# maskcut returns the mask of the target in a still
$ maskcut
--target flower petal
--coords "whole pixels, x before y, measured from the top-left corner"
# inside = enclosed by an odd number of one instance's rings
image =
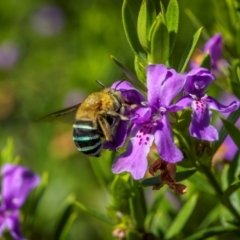
[[[204,101],[193,101],[192,110],[193,110],[192,115],[192,120],[190,126],[190,132],[191,136],[192,136],[199,139],[209,141],[214,141],[218,140],[218,134],[217,129],[210,125],[211,116],[211,112],[208,107],[207,103]]]
[[[130,120],[134,123],[142,123],[148,121],[151,116],[152,110],[151,112],[151,108],[147,107],[142,107],[137,109],[136,109],[133,114],[135,116]]]
[[[209,52],[211,59],[211,64],[213,69],[217,67],[217,63],[219,59],[220,60],[222,56],[222,47],[223,43],[222,39],[222,35],[218,33],[219,34],[216,34],[205,43],[203,51],[205,53]]]
[[[161,119],[163,120],[154,128],[155,133],[154,134],[155,141],[160,157],[165,161],[169,163],[174,163],[182,160],[183,159],[183,155],[182,153],[175,144],[173,140],[172,134],[171,127],[166,117],[165,116]]]
[[[34,188],[38,185],[40,181],[40,177],[32,172],[31,170],[25,167],[23,167],[19,165],[5,164],[2,169],[2,178],[3,176],[2,184],[2,207],[9,210],[16,209],[20,208],[24,203],[29,194],[33,188]]]
[[[112,84],[111,88],[115,89],[121,92],[124,98],[130,102],[132,104],[139,104],[144,101],[145,101],[145,98],[141,92],[134,88],[134,86],[130,83],[124,80],[120,80],[122,81],[118,81],[113,84]]]
[[[185,81],[185,79],[183,75],[179,74],[173,69],[169,69],[164,65],[160,64],[157,64],[153,65],[149,65],[147,68],[147,78],[148,96],[148,100],[150,104],[150,105],[154,106],[158,108],[161,106],[168,106],[175,97],[182,91]]]
[[[119,122],[115,128],[115,130],[113,136],[113,142],[111,142],[105,141],[103,144],[103,148],[106,149],[110,149],[115,151],[116,150],[122,147],[127,137],[127,133],[128,121],[119,121]]]
[[[147,72],[147,80],[148,96],[148,100],[149,104],[154,106],[157,108],[161,107],[160,106],[160,99],[159,101],[160,95],[161,87],[166,78],[167,74],[168,71],[166,66],[162,64],[151,64],[153,65],[148,65],[146,72]]]
[[[5,220],[6,227],[8,228],[12,237],[16,240],[27,240],[22,236],[20,226],[19,218],[18,214],[19,215],[18,211],[15,210],[15,211],[10,214],[12,215],[7,216]]]
[[[199,98],[201,98],[204,94],[206,89],[211,83],[211,82],[215,80],[215,76],[207,69],[203,68],[197,68],[192,70],[186,75],[186,77],[185,90],[186,94],[190,94],[195,95]]]
[[[234,101],[227,106],[225,106],[221,104],[215,99],[209,96],[206,99],[206,101],[211,109],[213,109],[223,113],[227,113],[237,110],[239,108],[240,102],[238,101]]]
[[[136,137],[131,138],[128,144],[126,151],[115,159],[115,160],[112,167],[112,172],[116,174],[116,173],[120,173],[125,171],[130,172],[133,178],[137,180],[143,178],[146,172],[148,164],[147,160],[147,156],[150,150],[153,140],[153,136],[150,134],[146,134],[142,137],[138,137],[141,135],[137,133]]]
[[[173,69],[169,69],[165,80],[162,84],[161,89],[160,96],[159,98],[162,105],[166,107],[170,105],[170,104],[177,95],[181,93],[185,84],[185,79],[184,75],[180,74],[179,74]]]
[[[188,95],[185,96],[180,99],[174,104],[167,108],[168,111],[173,112],[179,111],[184,109],[188,107],[191,107],[193,99]]]

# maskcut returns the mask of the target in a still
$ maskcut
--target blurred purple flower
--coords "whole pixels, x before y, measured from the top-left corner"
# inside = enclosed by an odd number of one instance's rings
[[[148,102],[145,102],[143,106],[135,110],[135,115],[130,119],[133,124],[130,133],[135,137],[131,137],[125,152],[116,158],[113,164],[112,169],[113,173],[118,173],[126,171],[131,173],[134,179],[138,179],[143,178],[148,166],[147,160],[147,156],[150,150],[151,145],[155,140],[158,152],[161,158],[170,163],[174,163],[182,160],[183,156],[181,152],[174,143],[170,124],[167,118],[167,114],[170,110],[169,107],[173,99],[182,91],[184,84],[184,77],[176,72],[172,69],[167,69],[167,67],[161,64],[156,64],[147,66],[147,78],[148,98]]]
[[[5,164],[2,168],[2,191],[1,193],[2,203],[0,207],[0,238],[4,230],[7,229],[9,230],[12,237],[16,240],[25,240],[22,236],[20,228],[19,213],[19,209],[21,208],[29,194],[32,190],[34,188],[39,184],[40,180],[39,176],[35,174],[28,168],[17,165]]]
[[[212,161],[224,160],[222,159],[229,161],[233,160],[233,159],[236,154],[238,150],[238,148],[232,139],[228,134],[212,159],[215,159]],[[240,101],[233,95],[225,92],[221,94],[220,99],[220,100],[225,101],[226,104],[229,104],[234,101]],[[222,122],[219,118],[219,120],[216,125],[216,126],[219,130],[222,126]],[[240,126],[240,117],[235,124],[239,129]],[[223,113],[221,115],[226,118],[227,118],[229,114]]]
[[[63,11],[58,6],[51,4],[47,5],[45,5],[37,9],[32,16],[31,20],[34,30],[41,35],[48,36],[52,36],[57,34],[64,28],[65,24],[65,16]]]
[[[239,101],[234,101],[226,106],[222,105],[215,99],[209,96],[205,93],[207,88],[215,79],[214,75],[206,69],[202,68],[198,68],[192,70],[185,75],[186,80],[185,89],[185,96],[178,100],[178,102],[171,107],[171,110],[179,111],[188,107],[192,107],[192,120],[190,126],[190,134],[194,137],[203,140],[210,141],[214,141],[218,140],[218,132],[216,128],[210,125],[211,117],[211,109],[216,110],[223,113],[229,113],[238,109],[239,105]]]
[[[20,57],[20,50],[17,44],[10,42],[5,42],[7,43],[2,43],[0,46],[0,69],[4,70],[12,67],[16,64]]]
[[[190,62],[190,68],[193,69],[199,67],[202,60],[202,58],[205,54],[209,53],[211,61],[211,72],[212,70],[215,74],[218,73],[223,73],[226,68],[228,67],[228,63],[227,62],[222,56],[223,41],[222,36],[220,33],[217,33],[204,44],[204,47],[201,53],[197,55],[198,56]],[[199,58],[199,55],[202,56],[202,57]]]

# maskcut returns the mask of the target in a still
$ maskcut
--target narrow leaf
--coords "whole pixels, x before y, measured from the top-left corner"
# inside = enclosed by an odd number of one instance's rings
[[[184,180],[188,178],[193,175],[196,171],[196,169],[192,169],[185,171],[177,172],[175,178],[176,182],[179,182]],[[140,184],[140,185],[145,187],[148,186],[160,185],[162,183],[159,176],[155,176],[157,177],[148,178],[143,180]]]
[[[202,230],[184,239],[187,240],[200,240],[209,238],[214,236],[218,236],[218,238],[221,234],[230,233],[234,233],[238,236],[240,236],[240,232],[239,228],[235,227],[231,227],[217,226],[218,227],[214,227]]]
[[[187,66],[191,56],[192,56],[192,54],[196,46],[202,30],[202,28],[201,28],[199,29],[198,29],[196,33],[193,36],[190,42],[189,42],[187,47],[184,52],[180,61],[179,67],[178,68],[178,72],[183,73],[185,70]]]
[[[138,55],[145,52],[145,51],[141,45],[139,40],[138,37],[136,27],[133,19],[132,16],[129,4],[128,5],[128,0],[124,0],[122,7],[122,17],[124,30],[128,41],[131,48],[136,55]]]
[[[240,149],[240,131],[235,125],[228,121],[224,119],[221,119],[223,123],[223,124],[227,131],[230,136],[238,148]]]
[[[149,57],[149,62],[154,63],[161,63],[165,64],[168,59],[169,55],[169,36],[167,27],[163,21],[161,16],[162,15],[158,16],[158,21],[152,34],[151,41],[151,53]]]
[[[149,47],[148,34],[149,36],[150,29],[156,17],[156,11],[155,6],[152,1],[153,0],[144,0],[142,3],[141,7],[139,12],[138,19],[137,29],[140,42],[144,48],[148,49]]]
[[[113,56],[111,56],[111,58],[114,62],[127,77],[130,81],[135,87],[140,89],[144,91],[145,93],[147,90],[146,86],[134,75],[134,74],[120,62]]]
[[[168,29],[170,41],[170,53],[172,52],[175,42],[178,30],[179,16],[179,8],[177,0],[170,0],[170,1],[167,8],[166,15],[166,24]]]
[[[232,184],[235,180],[237,176],[237,175],[240,171],[240,153],[238,150],[238,152],[232,160],[231,160],[229,168],[227,172],[227,175],[228,185]]]
[[[85,212],[102,221],[111,225],[114,225],[115,223],[114,221],[107,216],[90,208],[86,206],[80,202],[79,201],[75,201],[75,205]]]
[[[171,238],[176,235],[182,230],[192,213],[196,205],[198,196],[197,194],[194,194],[184,205],[181,209],[169,228],[165,237],[167,238]]]
[[[213,148],[214,153],[221,145],[224,140],[228,134],[224,126],[223,126],[220,131],[219,134],[219,140],[215,142],[214,141]],[[240,115],[240,107],[239,109],[233,112],[228,116],[227,121],[232,122],[230,123],[235,124],[235,122],[239,119]]]
[[[75,199],[73,196],[69,196],[64,204],[66,205],[64,210],[60,218],[55,231],[55,235],[54,239],[58,240],[61,239],[65,239],[60,236],[65,236],[68,234],[69,230],[69,229],[71,225],[70,223],[73,223],[74,219],[76,218],[76,213],[73,214],[74,207],[74,203]],[[75,218],[74,217],[75,215]]]
[[[77,217],[77,213],[73,212],[69,217],[66,222],[63,229],[61,230],[61,234],[59,238],[55,238],[58,240],[66,240],[68,235],[69,235],[70,229],[74,222]]]
[[[222,198],[226,199],[230,197],[229,196],[239,189],[240,187],[240,182],[238,182],[236,183],[231,185],[226,189],[228,190],[225,190],[222,196]]]

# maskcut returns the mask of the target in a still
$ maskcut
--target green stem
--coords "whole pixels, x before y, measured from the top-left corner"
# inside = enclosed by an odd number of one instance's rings
[[[240,216],[239,214],[233,206],[229,199],[223,199],[223,192],[221,188],[218,183],[213,174],[209,168],[205,166],[200,163],[200,166],[203,173],[205,174],[216,193],[219,197],[221,201],[221,202],[232,214],[239,222],[240,220]]]

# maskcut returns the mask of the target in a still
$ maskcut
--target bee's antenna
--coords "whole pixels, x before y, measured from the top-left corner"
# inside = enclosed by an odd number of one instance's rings
[[[104,88],[106,88],[104,84],[98,80],[96,80],[97,83]]]
[[[117,90],[117,88],[121,83],[125,81],[126,80],[122,80],[116,85],[115,90]]]

